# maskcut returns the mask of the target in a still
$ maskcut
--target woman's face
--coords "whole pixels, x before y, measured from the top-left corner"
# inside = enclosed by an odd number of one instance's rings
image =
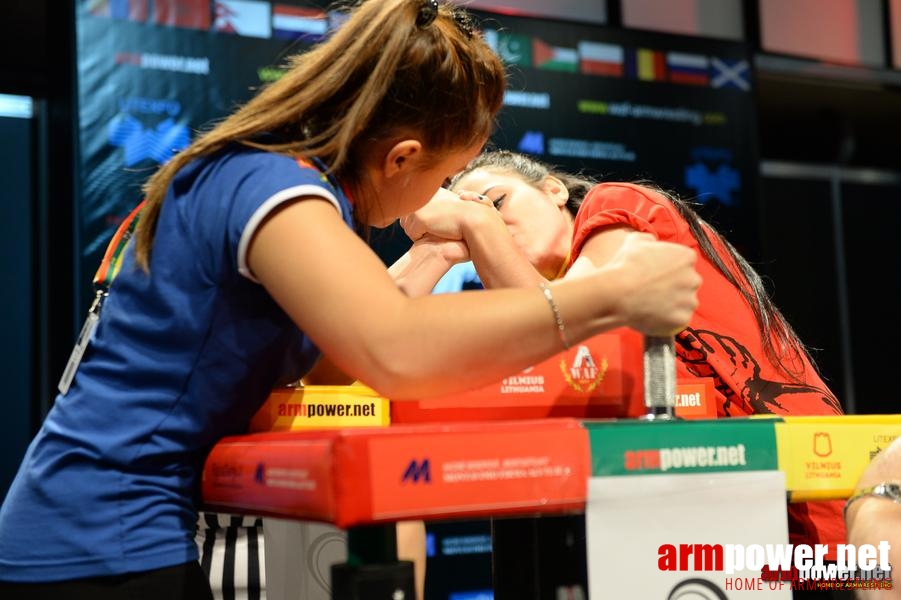
[[[518,247],[522,250],[529,260],[545,277],[554,278],[559,274],[563,262],[568,257],[571,246],[573,220],[565,206],[568,195],[564,186],[556,178],[548,178],[540,189],[522,179],[519,175],[506,171],[498,171],[482,168],[468,173],[455,183],[453,191],[458,192],[469,191],[487,196],[501,215]]]
[[[421,162],[424,157],[421,155],[417,157],[419,165],[407,170],[404,174],[383,182],[377,191],[382,200],[376,210],[372,211],[369,224],[376,227],[386,227],[399,217],[412,213],[421,208],[430,200],[448,178],[462,170],[468,162],[478,155],[485,142],[481,141],[471,147],[450,152],[436,162]]]

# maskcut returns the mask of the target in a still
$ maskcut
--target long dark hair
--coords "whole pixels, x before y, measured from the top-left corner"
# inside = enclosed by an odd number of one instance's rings
[[[799,383],[804,371],[803,361],[798,365],[798,359],[804,356],[813,368],[818,369],[808,350],[792,327],[773,302],[759,274],[725,237],[699,215],[691,202],[649,180],[638,180],[631,182],[657,192],[670,201],[687,224],[702,253],[738,291],[752,310],[763,342],[764,351],[769,361],[788,377]],[[504,150],[485,151],[469,163],[464,170],[454,176],[449,185],[451,189],[460,178],[478,168],[515,175],[539,189],[547,176],[553,176],[562,181],[569,191],[568,210],[575,215],[587,193],[601,181],[580,175],[573,175],[525,155]],[[718,252],[717,245],[726,251],[725,257]]]
[[[325,42],[290,59],[288,72],[161,167],[144,186],[147,203],[136,234],[136,260],[147,271],[161,205],[172,180],[179,170],[192,161],[235,143],[300,157],[318,157],[338,179],[352,190],[365,189],[363,159],[374,146],[403,134],[416,134],[437,161],[445,151],[468,147],[490,135],[502,103],[507,80],[503,63],[474,28],[475,24],[464,10],[435,0],[366,0],[354,9],[348,20]],[[264,134],[273,134],[270,141],[262,141]]]
[[[466,175],[478,169],[508,172],[516,175],[534,187],[540,189],[541,185],[549,175],[560,180],[568,190],[568,198],[565,206],[572,216],[576,215],[585,196],[598,182],[590,178],[553,168],[549,165],[525,155],[505,150],[484,151],[470,161],[464,169],[453,176],[447,187],[452,191],[457,182]]]

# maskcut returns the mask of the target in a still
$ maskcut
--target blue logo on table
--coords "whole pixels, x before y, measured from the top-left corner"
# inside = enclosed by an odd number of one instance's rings
[[[419,462],[415,459],[411,460],[404,473],[402,478],[402,482],[407,482],[418,483],[421,478],[424,483],[431,483],[430,463],[428,457]]]

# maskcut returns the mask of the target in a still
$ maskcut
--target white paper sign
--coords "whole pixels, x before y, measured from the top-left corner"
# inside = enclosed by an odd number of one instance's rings
[[[755,570],[743,568],[730,574],[716,568],[714,545],[746,548],[751,545],[788,544],[788,534],[784,474],[780,471],[753,471],[696,474],[596,477],[589,480],[586,520],[589,596],[591,600],[610,598],[640,598],[644,600],[671,600],[679,597],[700,600],[755,600],[762,597],[791,600],[790,583],[761,581],[759,567]]]
[[[263,519],[265,546],[266,600],[331,600],[331,564],[347,562],[347,532],[329,524],[277,519],[268,517]]]

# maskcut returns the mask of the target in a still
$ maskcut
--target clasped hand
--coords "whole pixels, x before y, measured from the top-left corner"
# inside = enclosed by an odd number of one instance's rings
[[[485,197],[473,192],[461,192],[457,194],[442,187],[423,208],[400,219],[400,224],[410,239],[415,242],[427,234],[447,240],[465,241],[466,228],[470,219],[479,214],[472,211],[483,211],[487,206],[493,210],[491,202]]]

